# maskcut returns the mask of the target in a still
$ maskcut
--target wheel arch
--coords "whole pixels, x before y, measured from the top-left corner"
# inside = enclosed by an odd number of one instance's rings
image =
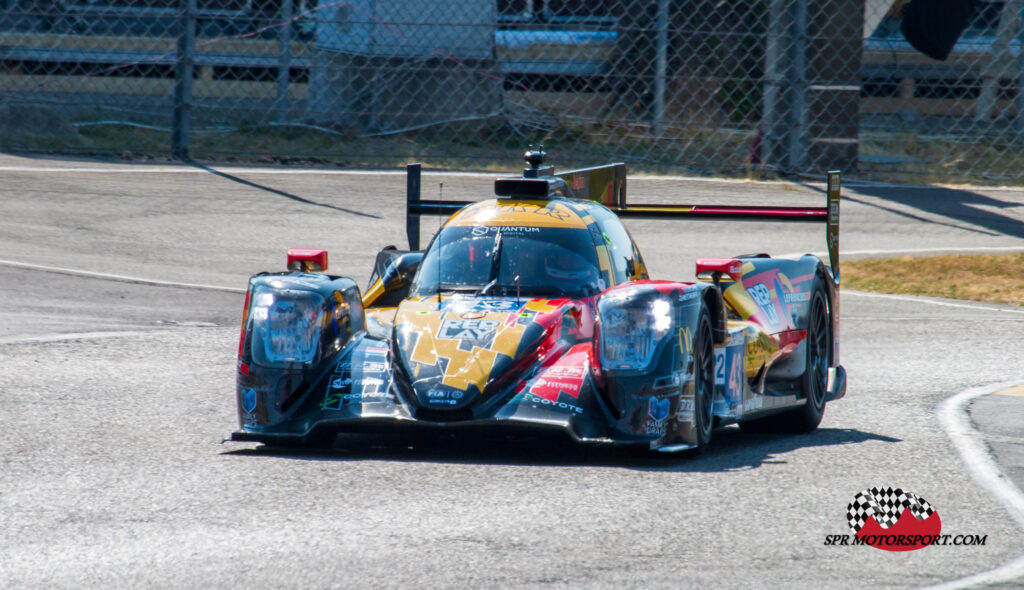
[[[726,342],[728,337],[727,317],[726,310],[723,298],[719,290],[710,285],[703,289],[702,299],[710,314],[712,325],[712,335],[714,344],[722,344]]]

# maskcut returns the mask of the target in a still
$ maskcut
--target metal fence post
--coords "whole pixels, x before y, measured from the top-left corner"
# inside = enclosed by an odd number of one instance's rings
[[[795,30],[791,51],[793,52],[790,62],[792,79],[787,92],[788,98],[787,102],[791,110],[789,114],[788,159],[788,166],[794,171],[800,170],[805,164],[807,151],[807,125],[806,92],[807,88],[806,61],[807,19],[808,21],[807,0],[797,0],[792,8],[795,12],[792,25]]]
[[[180,30],[178,40],[175,73],[174,100],[172,127],[172,152],[175,156],[183,159],[189,157],[189,145],[194,67],[194,53],[197,9],[197,0],[182,0],[182,13],[180,19]]]
[[[1020,27],[1016,33],[1016,38],[1020,46],[1017,57],[1017,62],[1016,91],[1014,101],[1015,113],[1013,123],[1013,131],[1017,136],[1018,141],[1024,138],[1024,27]],[[1024,10],[1024,2],[1020,2],[1018,6],[1020,10]]]
[[[785,104],[788,93],[785,88],[784,78],[788,71],[788,52],[784,44],[788,36],[788,12],[786,8],[786,0],[770,0],[768,8],[768,20],[766,33],[762,121],[763,149],[763,162],[781,169],[787,168],[784,158],[786,144],[787,132],[788,109]]]
[[[652,131],[659,134],[662,130],[664,122],[667,67],[668,35],[669,9],[669,0],[658,0],[656,48],[656,65],[654,85],[654,95]]]
[[[279,42],[280,46],[279,63],[277,77],[277,86],[276,107],[278,123],[285,123],[288,118],[289,98],[288,94],[290,77],[291,51],[292,24],[294,9],[294,0],[282,0],[281,7],[281,21],[287,23],[279,28]]]
[[[988,63],[984,67],[982,74],[982,85],[981,92],[977,100],[974,120],[979,123],[987,122],[996,103],[1001,78],[1008,69],[1012,62],[1011,55],[1011,41],[1018,36],[1018,13],[1020,9],[1020,3],[1010,0],[1005,2],[1001,11],[996,33]]]

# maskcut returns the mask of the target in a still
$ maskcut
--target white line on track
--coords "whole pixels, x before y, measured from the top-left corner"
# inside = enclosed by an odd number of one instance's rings
[[[196,289],[241,293],[245,293],[245,289],[202,284],[176,282],[114,274],[95,272],[69,268],[48,266],[0,259],[0,265],[76,276],[158,286],[178,287]]]
[[[169,281],[81,270],[62,267],[57,267],[5,260],[0,259],[0,265],[49,272],[100,279],[140,284],[208,290],[238,293],[244,293],[246,289],[222,286]],[[1024,314],[1024,310],[1009,309],[957,303],[916,296],[872,293],[852,290],[843,290],[842,294],[872,298],[880,298],[975,310],[1019,314]]]
[[[928,253],[955,252],[1009,252],[1024,251],[1024,244],[1015,246],[969,247],[938,247],[903,249],[894,249],[843,250],[839,253],[841,257],[849,256],[870,255],[896,256],[905,254]],[[777,255],[781,258],[793,258],[802,256],[805,252],[792,252]],[[824,258],[829,253],[819,251],[811,254]]]
[[[852,290],[841,290],[841,296],[851,295],[870,298],[889,299],[909,302],[929,304],[947,307],[962,308],[977,311],[986,311],[1017,314],[1024,314],[1024,309],[1001,308],[957,303],[919,296],[888,294],[874,293]]]
[[[63,167],[49,166],[0,166],[0,172],[79,173],[125,173],[204,174],[214,170],[229,173],[280,175],[353,175],[374,176],[405,175],[404,169],[354,170],[329,170],[309,168],[290,169],[282,168],[211,166],[206,169],[184,164],[178,165],[168,164],[164,165],[140,165],[132,166],[112,165],[108,167],[94,166]],[[798,182],[770,180],[763,181],[738,178],[715,178],[674,175],[660,176],[634,175],[633,179],[648,181],[680,181],[715,184],[775,185],[788,186],[825,186],[825,181]],[[877,188],[919,190],[981,190],[993,192],[1024,192],[1021,187],[1002,186],[934,185],[912,185],[855,180],[845,180],[843,186],[851,188]],[[451,176],[492,178],[509,174],[500,172],[467,172],[424,169],[422,174]]]
[[[1010,514],[1020,527],[1024,530],[1024,492],[1014,484],[1012,480],[1004,475],[986,448],[983,436],[971,424],[967,409],[970,403],[979,397],[1018,385],[1018,383],[1003,383],[998,385],[973,388],[943,400],[938,407],[939,422],[956,449],[967,471],[976,483],[992,495]],[[959,579],[928,587],[928,590],[953,590],[1013,581],[1024,576],[1024,555],[1000,567]]]
[[[854,250],[840,252],[843,256],[870,255],[876,254],[881,255],[896,255],[904,253],[922,253],[947,252],[1008,252],[1024,250],[1024,244],[1014,246],[980,247],[919,248],[913,249],[889,250]]]

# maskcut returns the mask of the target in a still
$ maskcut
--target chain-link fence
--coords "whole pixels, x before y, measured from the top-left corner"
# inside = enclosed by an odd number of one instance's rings
[[[1024,105],[1021,1],[961,0],[971,11],[969,25],[946,61],[933,60],[912,49],[899,30],[904,0],[468,0],[446,3],[411,0],[0,0],[0,148],[10,151],[186,155],[198,158],[303,159],[316,162],[366,164],[415,159],[466,166],[509,165],[528,143],[544,143],[562,166],[622,159],[641,169],[690,173],[819,172],[829,167],[885,175],[910,181],[963,178],[1024,181]]]

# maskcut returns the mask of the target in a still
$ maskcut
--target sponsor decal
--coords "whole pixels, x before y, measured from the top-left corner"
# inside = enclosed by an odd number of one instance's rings
[[[696,298],[700,295],[700,289],[690,289],[682,292],[679,296],[679,301],[685,301]]]
[[[546,379],[542,377],[536,381],[533,387],[532,387],[530,392],[537,393],[544,388],[552,388],[556,389],[561,393],[565,393],[575,396],[578,394],[579,384],[577,383],[552,379]]]
[[[378,401],[391,400],[391,395],[386,392],[362,392],[350,393],[330,392],[322,405],[323,409],[329,409],[338,410],[343,403],[365,403]]]
[[[354,378],[347,373],[333,375],[329,388],[321,405],[321,409],[334,410],[340,410],[344,403],[355,403],[388,400],[392,398],[390,391],[390,380],[373,377]]]
[[[354,388],[361,386],[364,393],[372,391],[379,391],[381,386],[385,383],[384,379],[373,377],[363,377],[362,379],[358,379],[353,381]]]
[[[581,366],[575,366],[558,365],[550,367],[546,372],[546,375],[553,378],[572,379],[582,379],[586,373],[586,368]]]
[[[853,534],[826,535],[824,545],[830,546],[867,545],[881,550],[898,552],[918,550],[932,545],[943,546],[985,546],[987,541],[987,535],[968,534],[942,534],[942,523],[937,510],[922,497],[902,488],[876,487],[859,492],[847,506],[847,522]]]
[[[380,373],[386,371],[386,363],[382,362],[369,361],[365,361],[362,366],[362,371],[369,373]]]
[[[445,319],[442,323],[437,338],[469,341],[474,343],[487,342],[487,345],[477,344],[485,348],[489,345],[489,341],[493,339],[494,333],[500,322],[493,320],[467,319]]]
[[[540,233],[541,229],[539,227],[521,226],[484,226],[478,225],[472,227],[471,234],[476,237],[481,237],[500,232],[503,233]]]
[[[257,392],[253,389],[247,389],[242,392],[241,400],[242,402],[242,408],[247,414],[251,414],[256,409],[257,403]]]
[[[523,393],[514,397],[512,401],[527,402],[534,404],[567,411],[571,413],[579,414],[583,414],[583,409],[576,405],[559,401],[554,401],[529,393]]]
[[[743,345],[746,343],[745,332],[743,329],[740,329],[735,331],[730,332],[728,341],[727,342],[727,346]]]
[[[461,390],[447,389],[433,389],[426,392],[427,403],[434,405],[455,405],[464,397],[465,393]]]
[[[648,414],[651,419],[656,422],[662,422],[667,419],[669,414],[670,400],[667,398],[659,399],[655,397],[649,397]]]
[[[787,303],[798,303],[805,302],[809,301],[811,294],[810,292],[788,292],[784,294],[784,301]]]
[[[752,367],[757,367],[767,361],[775,350],[770,344],[770,340],[767,335],[759,332],[746,341],[746,347],[747,363]]]
[[[693,394],[688,394],[680,397],[677,407],[677,410],[675,416],[678,421],[689,421],[693,419],[694,413],[694,398]]]
[[[688,327],[682,327],[678,329],[679,350],[682,354],[693,354],[693,335],[691,329]]]
[[[577,399],[582,386],[586,370],[584,367],[572,366],[554,366],[545,371],[531,386],[529,392],[535,395],[553,401],[557,401],[562,393]]]
[[[472,311],[489,312],[507,312],[518,311],[526,303],[522,300],[518,301],[511,299],[476,299],[474,300],[453,300],[452,306],[455,310],[467,313]]]
[[[647,423],[645,432],[648,434],[664,435],[666,431],[667,423],[666,421],[669,415],[670,401],[668,398],[659,399],[655,397],[650,397],[648,407],[648,415],[650,419]]]
[[[757,304],[761,307],[769,321],[773,324],[778,323],[778,318],[774,303],[772,301],[770,292],[767,286],[763,283],[757,283],[748,289],[748,291]]]
[[[338,376],[332,380],[330,387],[333,389],[348,389],[352,386],[353,380],[348,374],[343,376]]]

